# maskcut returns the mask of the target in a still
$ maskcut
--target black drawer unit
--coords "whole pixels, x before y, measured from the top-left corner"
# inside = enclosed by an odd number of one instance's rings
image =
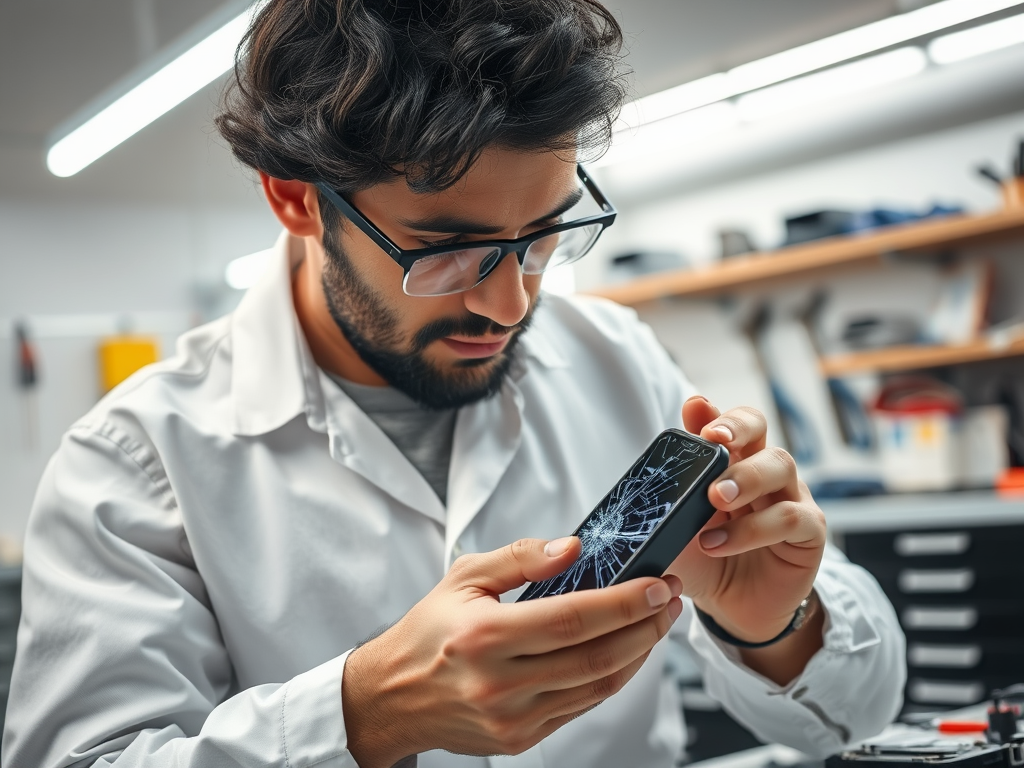
[[[974,704],[988,698],[992,689],[1024,681],[1024,499],[1008,500],[976,494],[940,494],[922,497],[865,499],[855,504],[843,502],[840,512],[825,511],[833,537],[850,559],[873,574],[894,605],[907,638],[908,679],[904,706],[906,710],[954,708]]]
[[[3,730],[15,651],[16,637],[21,611],[21,574],[19,568],[0,568],[0,734]]]
[[[997,639],[1008,638],[1020,641],[1024,636],[1024,601],[1011,599],[990,599],[982,598],[970,599],[963,596],[920,595],[912,597],[888,594],[900,617],[901,624],[909,640],[927,641],[931,639],[954,642],[960,642],[967,636]]]
[[[973,527],[969,526],[931,530],[860,532],[846,535],[845,549],[849,558],[865,566],[871,562],[892,563],[894,555],[902,562],[913,562],[916,567],[948,567],[960,562],[965,558],[976,560],[978,555],[993,561],[1005,563],[1020,562],[1024,549],[1024,525]]]

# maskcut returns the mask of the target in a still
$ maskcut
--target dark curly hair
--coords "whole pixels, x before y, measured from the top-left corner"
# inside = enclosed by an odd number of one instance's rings
[[[602,150],[607,144],[613,120],[625,96],[623,73],[619,70],[622,32],[612,14],[595,0],[270,0],[256,17],[237,51],[235,73],[216,124],[240,162],[278,178],[328,182],[347,193],[404,175],[413,191],[437,192],[457,182],[488,145],[523,150]]]

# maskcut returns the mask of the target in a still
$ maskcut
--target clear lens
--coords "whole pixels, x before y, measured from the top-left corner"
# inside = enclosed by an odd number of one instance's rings
[[[467,290],[479,283],[482,277],[494,266],[494,262],[500,255],[500,250],[492,247],[470,248],[450,251],[420,259],[415,262],[405,279],[404,287],[405,293],[411,296],[438,296]]]
[[[590,224],[545,237],[533,242],[528,249],[523,264],[523,273],[528,274],[538,274],[547,270],[574,262],[583,256],[591,248],[601,232],[602,228],[601,224]]]

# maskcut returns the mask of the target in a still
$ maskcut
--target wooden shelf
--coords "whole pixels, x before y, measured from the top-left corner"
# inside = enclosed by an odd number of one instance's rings
[[[703,268],[666,272],[640,278],[625,284],[600,288],[590,292],[623,304],[633,305],[663,297],[709,295],[751,288],[765,281],[805,276],[839,267],[877,263],[889,254],[930,252],[979,242],[1024,236],[1024,206],[1017,206],[988,214],[972,216],[958,215],[881,228],[860,234],[830,238],[768,252],[730,258]]]
[[[964,345],[946,346],[904,346],[832,356],[822,358],[820,365],[823,375],[830,378],[865,372],[891,372],[915,370],[1024,355],[1024,336],[1018,336],[1007,344],[996,345],[984,338]]]

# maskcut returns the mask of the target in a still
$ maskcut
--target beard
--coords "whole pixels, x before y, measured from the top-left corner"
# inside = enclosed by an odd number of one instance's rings
[[[420,328],[408,343],[403,341],[398,314],[389,308],[384,297],[356,274],[350,260],[332,235],[325,233],[323,241],[326,258],[322,278],[322,286],[329,311],[335,323],[361,359],[392,387],[402,392],[428,410],[444,410],[458,408],[493,396],[498,392],[513,362],[520,337],[530,324],[539,299],[534,301],[523,320],[513,327],[502,326],[483,316],[472,314],[437,319]],[[427,359],[425,352],[430,344],[451,335],[478,337],[508,334],[512,336],[502,351],[494,357],[460,360],[445,371]]]

